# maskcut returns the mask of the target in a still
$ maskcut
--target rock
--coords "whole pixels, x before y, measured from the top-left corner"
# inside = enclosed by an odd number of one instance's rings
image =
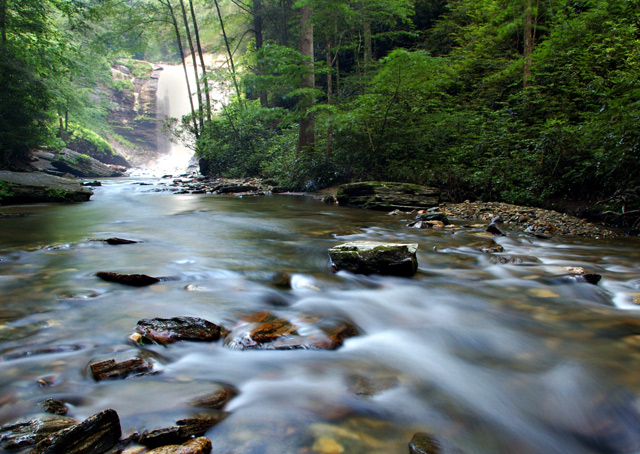
[[[440,445],[436,439],[431,435],[427,433],[416,433],[412,438],[409,444],[409,448],[410,454],[440,454],[442,453]]]
[[[124,175],[120,168],[114,168],[95,159],[85,154],[75,152],[69,149],[65,149],[57,154],[56,158],[52,161],[52,165],[59,170],[76,176],[85,178],[90,177],[115,177]]]
[[[192,399],[188,403],[189,406],[198,408],[221,409],[234,397],[238,394],[238,390],[230,385],[221,384],[217,384],[215,390],[209,394]]]
[[[47,413],[58,415],[66,415],[68,411],[68,407],[63,402],[49,398],[39,404]]]
[[[114,237],[111,238],[103,239],[90,238],[89,241],[105,242],[110,245],[134,244],[139,243],[141,242],[139,241],[131,240]]]
[[[486,245],[478,247],[478,251],[485,253],[500,253],[504,252],[504,247],[494,242],[493,242]]]
[[[91,190],[82,186],[78,181],[72,179],[60,177],[39,172],[20,172],[0,171],[0,204],[4,205],[8,204],[25,203],[58,202],[73,202],[88,201],[93,194]]]
[[[75,419],[67,417],[56,417],[52,416],[27,421],[23,421],[7,424],[0,428],[0,448],[5,449],[15,449],[36,444],[48,436],[59,431],[71,427],[79,422]]]
[[[96,381],[99,381],[110,378],[124,378],[131,374],[142,374],[150,371],[154,368],[152,364],[140,358],[134,358],[118,362],[113,359],[106,360],[90,364],[90,366],[92,373]]]
[[[82,186],[96,187],[98,187],[102,186],[102,183],[96,180],[88,182],[84,182],[83,181]]]
[[[178,341],[202,341],[206,342],[217,341],[226,334],[226,330],[222,327],[203,319],[194,317],[175,317],[170,319],[155,318],[153,319],[143,319],[138,321],[136,328],[137,333],[150,340],[162,344],[166,344]]]
[[[114,410],[108,409],[91,417],[80,423],[49,436],[39,442],[29,454],[100,454],[105,452],[115,445],[119,440],[122,433],[119,418],[117,414]]]
[[[409,450],[410,454],[465,454],[460,450],[451,443],[440,439],[438,437],[428,433],[416,433],[413,437],[409,444]]]
[[[340,347],[345,339],[358,335],[359,331],[352,323],[336,317],[321,317],[313,315],[293,316],[285,319],[267,311],[248,314],[240,319],[231,330],[225,339],[224,345],[233,349],[247,350],[252,349],[276,350],[311,349],[333,350]]]
[[[521,264],[543,263],[537,257],[522,255],[492,255],[489,259],[490,264],[498,265]]]
[[[195,437],[201,437],[212,427],[216,425],[226,417],[226,413],[221,412],[213,416],[186,419],[177,421],[176,425],[170,427],[148,431],[146,431],[140,435],[139,443],[150,448],[183,443]]]
[[[147,286],[160,282],[162,279],[142,274],[123,274],[112,272],[98,272],[96,276],[106,281],[119,283],[125,285],[134,286],[138,287]]]
[[[205,437],[197,437],[199,438],[192,439],[181,445],[173,445],[165,446],[151,450],[146,454],[210,454],[212,447],[211,441]]]
[[[340,205],[387,211],[398,209],[408,211],[430,208],[439,205],[440,191],[435,188],[404,183],[382,182],[361,182],[339,186],[336,198]]]
[[[416,255],[418,244],[403,244],[368,242],[363,241],[342,244],[334,247],[328,251],[334,271],[344,270],[359,274],[380,274],[402,276],[412,276],[416,274],[418,267]]]
[[[233,185],[228,185],[220,187],[217,191],[219,194],[235,193],[252,192],[259,191],[259,187],[248,185],[235,185],[231,184]]]
[[[424,229],[444,229],[445,225],[442,221],[434,220],[427,220],[423,221],[415,221],[407,225],[407,226],[411,228]]]
[[[489,226],[487,227],[486,232],[490,233],[496,236],[506,236],[506,235],[501,229],[499,226],[500,217],[497,217],[493,218]]]

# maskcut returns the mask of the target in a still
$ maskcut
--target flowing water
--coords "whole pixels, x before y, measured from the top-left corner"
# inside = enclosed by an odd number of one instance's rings
[[[196,411],[183,404],[221,382],[236,386],[240,393],[226,406],[231,415],[207,432],[216,453],[408,453],[407,443],[415,432],[427,431],[468,453],[629,453],[640,451],[640,318],[633,300],[640,295],[640,245],[637,240],[538,239],[515,232],[497,239],[508,255],[520,255],[521,264],[501,264],[477,249],[490,241],[481,226],[447,231],[409,229],[405,218],[374,212],[325,205],[307,196],[271,196],[254,198],[202,195],[175,195],[161,190],[157,180],[123,179],[105,181],[88,204],[3,207],[4,214],[25,214],[0,219],[0,424],[34,415],[45,397],[67,401],[71,415],[80,420],[107,408],[118,410],[125,433],[168,426]],[[127,341],[139,318],[193,316],[219,323],[231,319],[238,310],[266,310],[282,314],[338,315],[352,320],[362,332],[335,351],[236,351],[217,343],[181,342],[167,346],[137,347]],[[412,279],[330,272],[327,250],[336,244],[360,239],[419,243],[419,274]],[[95,382],[88,367],[91,362],[141,352],[154,362],[158,375]],[[150,287],[136,288],[100,281],[95,275],[99,270],[175,277]],[[566,279],[566,266],[581,266],[603,277],[598,286]],[[116,236],[143,242],[115,247],[88,239]],[[275,275],[290,272],[292,289],[281,289],[272,284]]]

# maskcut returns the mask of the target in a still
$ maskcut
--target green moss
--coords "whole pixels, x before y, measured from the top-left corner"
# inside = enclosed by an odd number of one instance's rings
[[[63,200],[61,201],[70,200],[70,192],[66,190],[61,189],[47,188],[46,191],[46,195],[47,199],[52,201],[56,201]]]
[[[114,80],[112,84],[113,89],[121,93],[125,91],[125,90],[129,90],[133,91],[134,90],[133,83],[129,80]]]
[[[14,185],[11,183],[4,181],[0,181],[0,202],[2,202],[3,198],[9,198],[14,196]]]
[[[93,131],[76,124],[72,124],[73,132],[71,136],[70,143],[71,143],[77,140],[83,140],[90,143],[95,150],[96,155],[108,156],[115,155],[115,153],[111,145],[102,137]]]
[[[127,59],[123,64],[131,70],[133,77],[140,79],[144,79],[148,78],[152,75],[153,71],[153,66],[149,63],[145,61],[138,60],[132,59]]]

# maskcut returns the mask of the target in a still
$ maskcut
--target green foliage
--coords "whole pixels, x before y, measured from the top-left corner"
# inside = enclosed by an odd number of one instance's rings
[[[258,176],[268,160],[273,159],[273,151],[282,146],[280,135],[290,127],[285,113],[282,109],[275,108],[271,109],[261,107],[257,101],[244,103],[244,107],[237,101],[229,105],[210,122],[199,138],[196,147],[198,156],[207,160],[210,174],[229,177]]]
[[[0,44],[0,78],[2,85],[0,92],[0,167],[7,167],[14,163],[26,160],[30,149],[36,147],[46,140],[48,115],[47,111],[51,103],[51,97],[43,81],[27,63],[19,57],[15,51],[6,45]]]
[[[2,202],[3,198],[7,198],[6,197],[10,198],[14,196],[13,188],[14,186],[13,184],[5,181],[0,181],[0,203]]]
[[[115,154],[115,153],[111,145],[102,137],[93,131],[76,124],[71,125],[72,132],[69,143],[72,145],[74,144],[78,144],[82,153],[93,155],[95,157],[102,156],[107,157]],[[80,145],[79,142],[85,142]]]
[[[145,61],[138,60],[132,59],[127,59],[120,62],[125,66],[131,71],[133,77],[139,79],[143,79],[148,78],[152,75],[153,71],[153,66],[149,63]]]

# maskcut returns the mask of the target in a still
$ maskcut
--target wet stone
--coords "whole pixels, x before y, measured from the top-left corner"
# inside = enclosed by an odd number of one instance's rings
[[[52,399],[47,399],[39,404],[44,410],[46,412],[51,414],[60,415],[66,415],[68,411],[66,404],[58,400]]]
[[[123,274],[112,272],[99,272],[95,275],[105,281],[119,283],[124,285],[140,287],[152,285],[161,281],[162,279],[142,274]]]
[[[153,365],[140,358],[134,358],[118,362],[113,359],[92,363],[90,367],[95,380],[99,381],[111,378],[124,378],[132,374],[138,375],[150,372],[153,368]]]
[[[186,419],[177,421],[175,426],[143,432],[140,437],[139,443],[150,448],[154,448],[169,445],[181,444],[195,437],[202,437],[209,429],[217,424],[226,417],[226,413],[221,412],[213,416]]]
[[[293,316],[286,319],[265,311],[250,314],[240,319],[231,330],[225,340],[224,345],[230,348],[243,350],[254,349],[275,350],[320,349],[331,350],[339,348],[347,338],[359,335],[358,329],[349,322],[336,317],[321,317],[313,315]]]
[[[404,244],[369,242],[362,241],[342,244],[329,249],[329,254],[334,271],[343,270],[358,274],[378,274],[410,277],[416,274],[418,266],[416,255],[418,244]]]
[[[140,243],[140,241],[138,241],[126,239],[115,237],[111,237],[113,238],[91,240],[94,241],[101,241],[105,242],[110,245],[114,245],[133,244]]]
[[[80,423],[49,436],[39,442],[30,454],[102,454],[118,443],[122,433],[119,418],[117,414],[114,410],[108,409],[93,416]]]
[[[168,319],[157,318],[139,320],[136,327],[136,332],[143,336],[142,341],[146,339],[162,344],[172,343],[178,341],[199,341],[210,342],[219,340],[226,332],[225,328],[203,319],[195,317],[176,317]]]
[[[532,256],[518,255],[493,255],[489,258],[489,262],[494,265],[512,265],[525,264],[542,263],[538,258]]]
[[[449,442],[445,441],[434,435],[427,433],[421,433],[423,432],[415,434],[409,444],[409,450],[410,454],[464,454],[462,451]]]
[[[188,405],[192,407],[214,409],[221,409],[234,397],[238,394],[238,390],[234,387],[224,384],[217,384],[214,391],[206,395],[200,396],[193,399],[188,402]]]
[[[210,454],[212,447],[211,441],[205,437],[199,437],[188,441],[181,445],[173,445],[165,446],[151,450],[146,454]]]
[[[21,421],[4,425],[0,429],[0,448],[5,449],[16,449],[28,446],[34,445],[48,436],[59,431],[75,425],[78,421],[72,418],[51,416],[27,421]]]

